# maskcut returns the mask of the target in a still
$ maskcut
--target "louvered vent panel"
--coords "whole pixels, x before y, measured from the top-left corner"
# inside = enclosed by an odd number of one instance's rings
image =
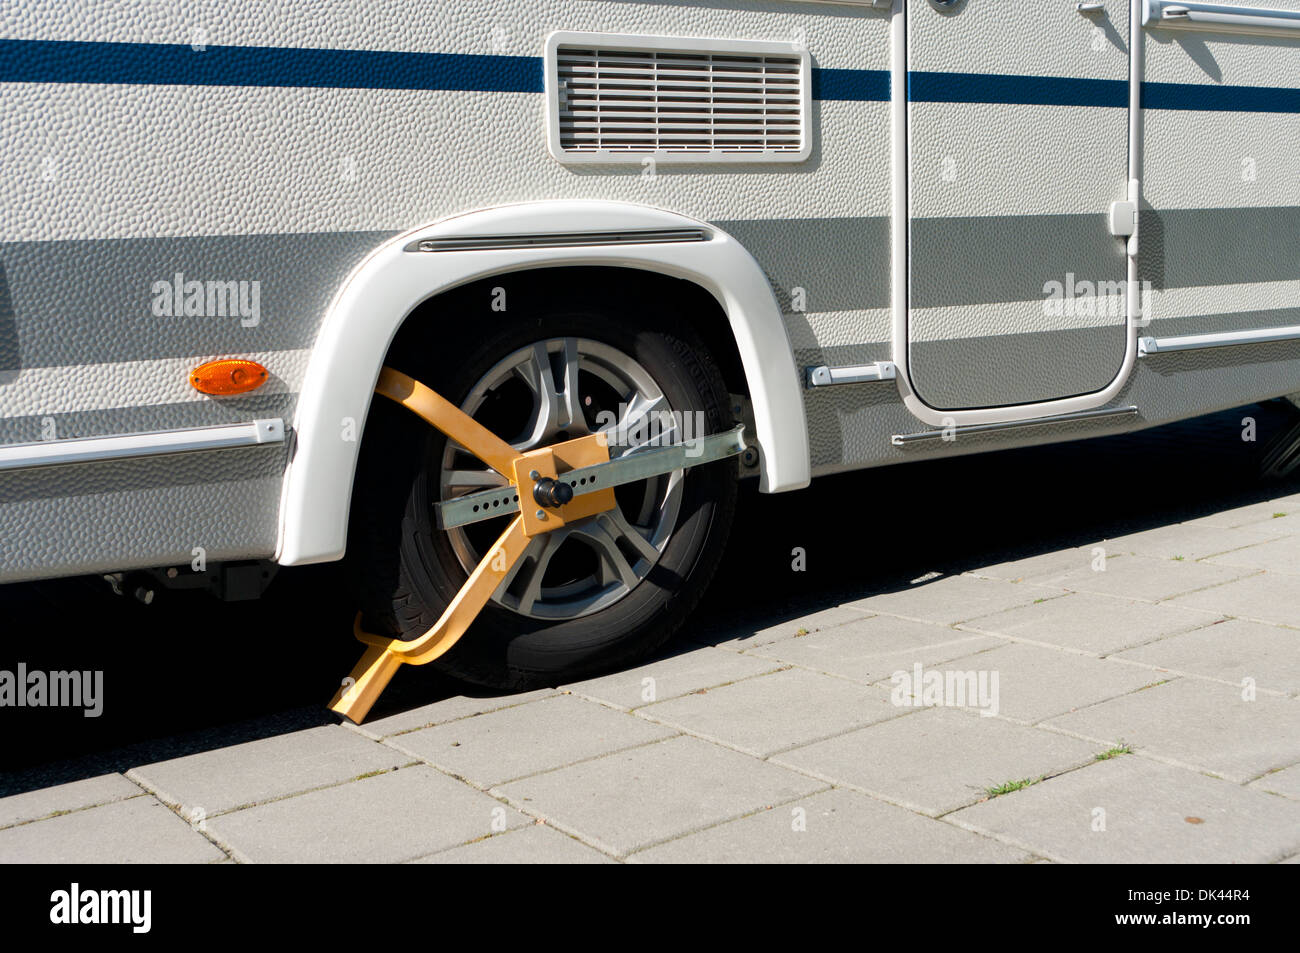
[[[803,73],[799,56],[689,51],[635,51],[560,46],[556,55],[560,150],[571,155],[665,153],[711,156],[777,156],[800,153],[803,147]]]

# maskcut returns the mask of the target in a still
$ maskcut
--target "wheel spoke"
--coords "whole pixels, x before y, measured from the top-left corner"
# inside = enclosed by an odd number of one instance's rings
[[[628,405],[624,414],[616,423],[602,430],[606,435],[619,440],[640,436],[637,428],[644,428],[645,439],[638,443],[630,445],[616,444],[622,448],[621,457],[646,446],[650,437],[654,435],[654,426],[658,414],[668,409],[668,402],[663,394],[648,396],[636,395]]]
[[[521,366],[521,373],[533,393],[534,407],[531,427],[527,435],[524,449],[531,449],[542,444],[550,434],[559,430],[559,403],[551,363],[545,342],[538,342],[533,347],[527,362]]]
[[[645,528],[642,532],[649,533],[653,539],[655,527],[661,519],[661,513],[667,508],[671,508],[674,513],[680,498],[680,489],[686,470],[675,470],[668,474],[655,478],[646,484],[640,507],[630,521],[634,527]]]
[[[531,612],[536,602],[541,598],[543,578],[550,563],[563,541],[569,535],[563,530],[559,530],[533,538],[524,554],[512,569],[509,580],[502,584],[507,588],[513,588],[512,581],[521,577],[523,586],[518,595],[518,611],[525,613]],[[505,592],[505,588],[499,588],[497,592]]]
[[[667,447],[673,445],[677,442],[677,433],[678,429],[674,421],[667,426],[656,430],[653,426],[647,431],[642,440],[629,446],[620,456],[627,456],[651,448]]]
[[[504,487],[509,483],[506,477],[491,469],[479,470],[462,470],[447,471],[444,476],[444,483],[447,488],[481,488]]]
[[[570,432],[571,436],[581,436],[590,432],[581,404],[578,343],[575,337],[564,338],[563,351],[563,389],[560,395],[565,420],[563,427]]]
[[[532,422],[520,449],[532,449],[545,444],[562,431],[578,437],[590,432],[581,407],[579,380],[579,351],[577,338],[566,338],[561,341],[561,378],[557,381],[548,342],[539,342],[534,345],[526,361],[518,367],[518,372],[533,393],[534,403]]]
[[[602,583],[621,583],[630,589],[638,585],[640,578],[617,543],[621,533],[612,519],[603,512],[587,523],[573,528],[573,535],[581,538],[594,549],[600,560]]]
[[[493,595],[493,599],[501,600],[511,587],[521,571],[525,571],[533,562],[545,543],[544,537],[534,537],[529,542],[517,560],[509,566]]]
[[[642,557],[653,562],[658,560],[659,553],[639,528],[633,525],[618,507],[603,514],[603,520],[616,536],[629,542],[634,550],[638,552]]]

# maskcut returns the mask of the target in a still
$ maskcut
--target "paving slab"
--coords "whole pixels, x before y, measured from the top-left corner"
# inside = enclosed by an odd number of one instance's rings
[[[956,631],[948,626],[882,615],[870,617],[809,635],[748,650],[747,655],[758,656],[839,676],[868,682],[888,680],[896,670],[910,670],[918,662],[927,666],[1002,643],[999,639]]]
[[[1286,496],[1084,545],[1032,554],[1031,542],[959,575],[926,574],[905,587],[801,614],[808,592],[752,621],[687,622],[685,649],[623,672],[517,695],[444,698],[449,682],[433,676],[424,698],[440,699],[358,725],[313,728],[0,799],[0,862],[409,862],[413,863],[702,862],[1300,862],[1300,494]],[[998,675],[997,717],[981,717],[973,707],[912,708],[895,695],[891,676],[919,664],[926,672]],[[992,798],[988,787],[1026,778],[1035,784]],[[1098,762],[1095,756],[1122,741],[1136,751]],[[1107,551],[1106,572],[1092,572],[1096,547]]]
[[[454,848],[436,853],[412,862],[422,864],[604,864],[616,863],[610,857],[547,825],[534,823],[525,827],[495,835]]]
[[[986,797],[986,789],[1010,781],[1061,772],[1089,762],[1103,749],[1096,744],[952,708],[930,708],[775,756],[771,761],[810,772],[832,783],[849,785],[926,814],[939,815]]]
[[[497,793],[605,851],[618,856],[770,806],[784,803],[826,787],[822,782],[695,738],[681,737],[624,751],[502,786]]]
[[[411,860],[488,835],[532,823],[529,818],[476,790],[425,765],[418,765],[222,815],[207,822],[207,830],[241,862],[294,863],[390,863]]]
[[[1300,575],[1300,535],[1281,538],[1210,558],[1207,562],[1219,565],[1265,570],[1292,575]]]
[[[952,625],[1013,607],[1064,594],[1063,590],[1046,588],[968,575],[943,577],[896,591],[878,594],[849,604],[872,613],[882,613],[945,625]]]
[[[1110,759],[959,811],[947,819],[989,834],[1003,836],[1060,860],[1084,863],[1259,863],[1279,860],[1300,849],[1300,805],[1189,770],[1130,755]]]
[[[4,829],[0,833],[0,863],[85,864],[187,863],[206,863],[222,860],[226,855],[170,809],[151,796],[140,796]]]
[[[1258,692],[1254,701],[1244,701],[1242,688],[1194,678],[1176,678],[1172,681],[1049,720],[1048,725],[1104,743],[1127,743],[1148,754],[1172,760],[1240,782],[1246,782],[1275,767],[1290,765],[1300,758],[1300,700]]]
[[[697,644],[716,646],[734,651],[738,651],[795,637],[801,632],[819,631],[863,618],[868,613],[848,606],[834,606],[822,610],[795,616],[776,624],[709,630],[689,625],[684,631],[685,638]]]
[[[1193,522],[1186,522],[1162,526],[1106,540],[1099,544],[1111,555],[1127,554],[1163,559],[1194,561],[1225,554],[1284,536],[1286,532],[1273,523],[1264,523],[1234,528],[1204,525]]]
[[[1198,592],[1182,596],[1174,600],[1174,604],[1203,609],[1248,619],[1300,628],[1300,587],[1294,577],[1286,574],[1264,572]],[[1246,569],[1232,569],[1236,572],[1246,572]]]
[[[142,795],[142,789],[120,774],[113,773],[10,796],[0,799],[0,828],[43,818],[57,813],[61,814]]]
[[[641,863],[1018,863],[1032,859],[1027,852],[847,789],[833,789],[783,806],[771,808],[631,855],[630,862]]]
[[[1243,678],[1253,678],[1260,689],[1294,694],[1300,691],[1300,631],[1248,621],[1233,619],[1169,637],[1120,653],[1116,657],[1158,667],[1170,672],[1216,678],[1241,686]]]
[[[781,667],[779,663],[712,647],[702,647],[652,662],[630,670],[564,686],[563,690],[628,710],[774,671]]]
[[[345,725],[350,729],[370,738],[378,740],[398,734],[527,703],[556,695],[556,691],[550,688],[531,692],[484,697],[456,696],[374,720],[368,720],[359,725]]]
[[[1034,581],[1064,574],[1076,569],[1090,566],[1094,557],[1092,551],[1093,547],[1102,543],[1098,542],[1087,546],[1045,552],[1012,560],[1000,561],[968,570],[973,575],[1009,581]]]
[[[1275,514],[1267,523],[1269,530],[1277,531],[1289,536],[1295,536],[1300,535],[1300,506],[1294,502],[1278,501],[1282,503],[1282,508],[1276,512],[1286,512],[1285,516],[1280,517]]]
[[[1222,566],[1186,560],[1162,559],[1132,555],[1115,555],[1108,552],[1104,571],[1095,571],[1090,566],[1040,580],[1035,583],[1081,592],[1089,592],[1151,602],[1157,602],[1240,578],[1256,571],[1243,568]],[[1178,604],[1218,611],[1216,606],[1180,601]]]
[[[889,718],[898,717],[902,712],[890,702],[889,690],[800,669],[789,669],[641,708],[638,714],[760,757]]]
[[[1275,519],[1293,517],[1300,514],[1300,494],[1293,494],[1242,506],[1230,508],[1189,521],[1198,524],[1229,527],[1252,526],[1264,523],[1269,523]],[[1289,524],[1287,531],[1292,532],[1291,526],[1295,524]],[[1284,515],[1278,518],[1279,513]]]
[[[232,809],[334,784],[371,772],[388,770],[412,760],[396,751],[339,726],[322,726],[134,768],[127,775],[188,816],[211,816]]]
[[[1073,592],[1064,596],[982,617],[962,624],[959,629],[975,633],[985,633],[1042,643],[1104,656],[1172,633],[1199,627],[1219,620],[1222,616],[1213,613],[1083,592]]]
[[[561,695],[520,706],[513,707],[394,737],[387,742],[407,755],[428,762],[448,773],[484,788],[615,751],[669,737],[678,732],[573,695]]]
[[[1162,678],[1158,673],[1112,661],[1067,653],[1055,648],[1026,644],[1012,644],[953,659],[940,667],[942,671],[972,671],[998,673],[997,714],[1019,721],[1034,723],[1148,686]]]
[[[1250,784],[1251,788],[1300,801],[1300,763],[1289,767],[1269,772]]]

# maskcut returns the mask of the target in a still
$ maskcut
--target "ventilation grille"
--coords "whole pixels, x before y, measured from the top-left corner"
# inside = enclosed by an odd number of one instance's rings
[[[800,159],[804,153],[805,73],[801,56],[702,51],[635,51],[560,45],[555,60],[558,101],[560,150],[567,155],[637,156],[646,154],[745,159],[756,157]]]

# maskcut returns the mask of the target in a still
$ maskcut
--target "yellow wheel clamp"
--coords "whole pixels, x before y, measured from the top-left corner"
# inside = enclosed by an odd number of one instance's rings
[[[386,366],[382,371],[375,391],[406,407],[510,481],[510,486],[471,493],[437,505],[438,524],[443,530],[515,512],[519,512],[476,567],[433,627],[416,639],[404,641],[362,631],[359,614],[354,625],[354,636],[368,647],[329,705],[330,709],[358,724],[363,720],[401,664],[422,665],[439,658],[456,644],[501,584],[532,538],[616,507],[614,487],[733,456],[744,450],[743,426],[686,444],[650,448],[610,460],[606,433],[596,433],[521,454],[426,385]]]

